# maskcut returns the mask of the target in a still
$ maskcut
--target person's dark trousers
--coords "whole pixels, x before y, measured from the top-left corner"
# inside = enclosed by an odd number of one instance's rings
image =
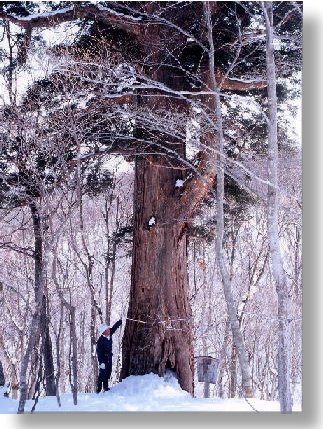
[[[108,386],[108,382],[111,375],[112,369],[112,365],[110,365],[106,364],[106,368],[104,369],[99,368],[99,373],[97,383],[97,393],[100,393],[102,389],[102,385],[103,387],[104,392],[105,391],[109,390]]]

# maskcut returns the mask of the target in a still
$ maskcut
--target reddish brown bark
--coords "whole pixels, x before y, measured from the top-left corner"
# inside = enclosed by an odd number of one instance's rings
[[[136,158],[136,181],[134,199],[134,235],[133,258],[130,302],[123,343],[123,365],[121,377],[152,372],[162,375],[168,367],[176,372],[182,388],[193,393],[193,350],[191,328],[191,311],[188,299],[187,288],[186,223],[193,215],[217,175],[214,167],[215,153],[215,137],[210,131],[206,139],[206,144],[211,150],[202,154],[200,161],[199,175],[188,181],[182,195],[175,191],[176,180],[184,178],[182,169],[169,165],[167,157]],[[83,18],[91,13],[95,18],[113,25],[135,36],[146,54],[147,62],[146,72],[149,77],[176,90],[182,90],[181,83],[170,70],[161,68],[167,43],[175,43],[164,28],[164,38],[161,34],[161,25],[157,25],[156,18],[152,15],[150,25],[133,17],[100,10],[94,5],[76,5],[71,9],[54,13],[47,17],[41,16],[26,20],[10,16],[5,17],[23,28],[52,26],[62,22]],[[238,81],[224,79],[221,89],[236,90],[252,89],[248,82],[248,87]],[[146,101],[150,108],[165,108],[166,99],[153,97]],[[147,14],[153,14],[156,3],[147,2]],[[154,219],[155,223],[149,225],[149,221]],[[178,153],[184,155],[184,149]],[[0,18],[4,17],[0,12]]]
[[[137,157],[134,196],[134,232],[131,289],[128,315],[123,340],[123,356],[121,378],[131,375],[147,374],[151,372],[163,375],[168,368],[175,372],[181,387],[193,394],[194,369],[191,310],[188,297],[187,250],[187,225],[215,178],[215,168],[212,157],[205,153],[200,154],[198,173],[185,183],[185,188],[176,189],[176,180],[186,178],[187,170],[181,161],[185,156],[185,142],[173,140],[169,135],[157,135],[153,133],[149,135],[153,140],[166,148],[164,156]],[[163,35],[159,26],[150,25],[145,36],[147,55],[151,55],[152,63],[161,64],[164,48]],[[150,78],[164,84],[169,84],[175,90],[182,90],[182,84],[171,71],[164,72],[162,68],[152,70]],[[183,101],[164,98],[148,97],[145,102],[150,109],[163,109],[170,111],[182,106]],[[179,158],[175,161],[167,156],[167,148],[177,152]],[[149,3],[147,7],[154,9],[155,4]]]
[[[129,33],[135,35],[140,35],[141,31],[138,25],[140,22],[128,15],[121,15],[111,9],[101,9],[97,6],[93,4],[79,4],[75,3],[73,6],[66,8],[56,10],[49,13],[42,13],[24,17],[18,16],[1,11],[0,12],[0,19],[4,19],[9,21],[20,27],[30,31],[31,28],[47,28],[55,26],[65,22],[69,22],[90,17],[97,19],[125,30]]]
[[[123,345],[123,361],[121,379],[131,375],[147,374],[151,372],[163,375],[168,367],[176,372],[181,388],[193,393],[193,353],[191,327],[191,310],[188,298],[186,234],[186,224],[173,217],[178,210],[179,198],[174,194],[176,180],[183,177],[182,169],[170,168],[166,160],[155,157],[150,159],[137,159],[135,185],[134,239],[131,290],[128,317],[125,330]]]

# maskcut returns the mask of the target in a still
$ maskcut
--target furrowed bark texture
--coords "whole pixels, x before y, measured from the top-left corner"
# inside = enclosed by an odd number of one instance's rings
[[[125,330],[123,345],[123,358],[121,379],[131,374],[135,375],[146,374],[151,372],[163,375],[168,367],[176,372],[181,387],[193,394],[193,355],[191,325],[191,310],[187,295],[187,257],[185,223],[173,218],[177,210],[178,198],[174,194],[176,180],[181,177],[182,172],[166,165],[165,159],[137,159],[135,183],[134,241],[131,290],[128,317]]]
[[[181,162],[172,160],[166,156],[154,156],[137,157],[135,172],[134,207],[134,232],[131,288],[128,315],[124,334],[122,352],[123,353],[121,378],[153,372],[162,376],[168,368],[175,372],[181,387],[193,395],[194,366],[191,318],[191,310],[188,298],[187,249],[186,223],[183,217],[188,214],[175,187],[176,179],[185,179]],[[151,57],[152,64],[163,64],[162,50],[165,46],[161,28],[154,25],[145,29],[145,35],[147,55]],[[154,68],[149,72],[151,78],[159,82],[169,84],[176,89],[181,89],[181,83],[171,71],[164,72],[160,67]],[[183,157],[185,153],[184,142],[166,142],[164,137],[158,132],[151,137],[159,143],[166,146],[174,143],[179,157]],[[149,97],[146,101],[148,109],[171,108],[172,101],[168,107],[166,100]],[[157,4],[147,2],[147,11],[152,14]]]

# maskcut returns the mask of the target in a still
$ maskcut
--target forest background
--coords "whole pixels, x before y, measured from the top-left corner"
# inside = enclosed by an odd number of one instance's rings
[[[37,29],[38,21],[20,18],[26,33],[20,43],[10,28],[10,12],[4,30],[10,47],[6,75],[10,105],[3,110],[3,160],[2,197],[5,259],[2,288],[4,308],[12,327],[2,338],[5,367],[10,367],[11,395],[15,398],[19,387],[21,412],[25,399],[40,394],[43,385],[48,396],[66,391],[67,381],[74,393],[93,391],[97,370],[95,352],[96,326],[105,319],[109,323],[117,311],[127,317],[122,347],[122,365],[118,359],[114,373],[117,380],[128,375],[156,371],[162,375],[168,367],[174,369],[183,388],[193,393],[193,359],[199,355],[214,354],[220,362],[217,389],[217,396],[253,395],[256,389],[262,398],[273,399],[277,394],[277,381],[283,408],[289,409],[293,394],[287,381],[291,377],[293,390],[301,384],[300,362],[301,280],[299,201],[299,161],[287,117],[281,111],[280,145],[280,175],[287,173],[280,183],[276,182],[278,159],[277,149],[275,116],[277,107],[275,75],[267,71],[269,132],[269,180],[274,182],[265,212],[256,199],[264,198],[266,182],[262,141],[266,117],[257,96],[248,97],[249,111],[243,97],[224,96],[222,117],[219,88],[241,91],[260,90],[267,86],[261,75],[263,68],[258,41],[261,24],[257,3],[250,3],[251,16],[237,3],[207,3],[186,4],[185,21],[192,20],[192,33],[160,17],[160,24],[175,30],[174,53],[165,51],[164,42],[170,36],[154,24],[156,3],[142,3],[138,10],[129,8],[111,15],[118,29],[105,33],[106,6],[90,7],[104,21],[87,19],[73,46],[64,53],[64,39],[48,59],[49,74],[31,86],[19,102],[19,78],[14,69],[28,61],[28,49],[34,49],[36,62],[40,60],[36,37],[32,46],[30,21]],[[277,28],[282,28],[282,38],[274,50],[283,52],[279,60],[283,77],[297,79],[299,33],[284,41],[291,14],[283,5],[277,16]],[[131,176],[114,167],[116,151],[135,163],[136,186],[133,209],[129,195],[133,192]],[[142,18],[148,19],[147,32],[152,26],[151,41],[145,35],[142,47],[131,41],[129,37],[143,38],[136,27]],[[193,36],[202,30],[204,12],[209,51]],[[187,124],[183,121],[181,99],[189,103],[191,119]],[[216,216],[214,212],[214,162],[220,157],[216,183]],[[280,199],[282,209],[279,225],[276,186],[283,186]],[[218,275],[214,254],[223,282],[223,290],[212,287]],[[130,283],[129,257],[132,253],[129,311],[125,284]],[[272,67],[269,51],[274,45],[268,32],[267,67]],[[227,77],[235,67],[245,77],[233,80]],[[213,96],[203,95],[204,84],[213,89]],[[268,214],[269,250],[266,243],[266,210]],[[97,98],[103,103],[107,97],[111,102],[101,111]],[[165,106],[172,114],[163,119],[160,113]],[[135,88],[139,91],[137,106],[132,104]],[[57,13],[64,18],[69,12],[69,5]],[[180,7],[175,6],[175,19],[182,19]],[[229,53],[230,43],[238,43],[236,52]],[[279,249],[278,227],[282,236],[282,255]],[[184,35],[188,34],[181,52],[177,52]],[[270,286],[274,278],[279,300]],[[192,88],[200,88],[200,96],[196,99]],[[223,173],[222,156],[225,160],[227,177]],[[267,283],[266,301],[261,288]],[[206,206],[196,216],[203,199]],[[289,260],[284,272],[281,260]],[[117,278],[118,273],[123,277],[123,288]],[[282,109],[286,99],[281,88]],[[295,5],[293,16],[302,13]],[[174,142],[167,130],[172,127]],[[186,252],[187,238],[190,244],[188,256]],[[162,5],[161,14],[170,12]],[[252,32],[242,33],[249,25]],[[235,113],[239,122],[231,122]],[[185,282],[189,274],[190,290]],[[226,20],[231,28],[226,34]],[[274,315],[277,304],[279,319]],[[155,63],[162,66],[154,72]],[[118,45],[124,50],[120,57]]]
[[[313,118],[316,119],[315,118],[314,114],[311,120],[313,121],[311,125],[312,125],[311,128],[313,131],[316,128],[314,123]],[[311,165],[316,165],[314,164],[318,162],[317,159],[317,158],[313,159],[312,160]],[[319,112],[319,108],[317,105],[318,108],[313,110],[316,112]],[[305,168],[306,166],[306,153],[304,154],[305,160]],[[305,36],[306,36],[306,19],[305,21]],[[313,96],[311,103],[317,98]],[[309,96],[305,94],[304,97],[306,103],[306,97]],[[313,69],[315,70],[319,70],[318,66]],[[319,209],[314,212],[319,213]],[[313,268],[312,272],[315,272],[315,269]],[[315,27],[315,26],[312,28],[321,28],[319,27]],[[305,59],[306,57],[306,51],[305,53]],[[306,37],[305,37],[305,41],[306,41]],[[305,65],[305,69],[306,71],[306,67]],[[313,257],[313,261],[315,262]],[[314,307],[315,307],[314,303],[313,306]],[[318,254],[320,253],[318,252],[317,252]],[[305,4],[306,6],[306,1]],[[319,153],[319,148],[318,151]],[[310,50],[309,51],[310,53]],[[311,139],[311,136],[310,137]]]

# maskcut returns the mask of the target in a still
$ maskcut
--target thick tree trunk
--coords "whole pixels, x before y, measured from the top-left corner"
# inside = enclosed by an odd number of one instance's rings
[[[185,198],[181,198],[175,187],[177,179],[184,179],[183,169],[174,165],[174,161],[165,156],[152,155],[145,157],[137,156],[135,174],[134,205],[134,229],[132,271],[129,310],[124,334],[122,351],[123,355],[122,363],[121,378],[131,375],[146,374],[152,372],[163,376],[167,369],[172,369],[177,376],[180,386],[193,395],[194,368],[191,315],[191,310],[188,298],[187,245],[185,214],[189,216],[189,204],[185,205]],[[144,28],[145,47],[149,64],[158,65],[146,70],[150,78],[159,83],[168,85],[177,90],[181,89],[182,84],[170,69],[166,70],[161,66],[164,61],[165,34],[161,25],[152,25]],[[152,140],[163,146],[169,146],[181,156],[185,155],[184,144],[178,141],[170,142],[172,138],[153,129],[152,132],[142,130],[148,141]],[[141,101],[149,109],[172,109],[179,106],[180,100],[173,100],[162,97],[149,97]],[[147,13],[152,14],[156,12],[158,7],[157,3],[149,2],[145,5]]]
[[[136,165],[134,204],[134,233],[131,289],[128,316],[123,341],[123,354],[121,378],[153,372],[162,376],[168,368],[174,370],[183,389],[193,394],[193,352],[191,328],[191,310],[187,295],[187,253],[186,224],[173,216],[177,212],[178,196],[174,195],[176,180],[183,178],[182,170],[170,167],[167,163],[167,159],[154,156],[149,159],[137,158]]]

